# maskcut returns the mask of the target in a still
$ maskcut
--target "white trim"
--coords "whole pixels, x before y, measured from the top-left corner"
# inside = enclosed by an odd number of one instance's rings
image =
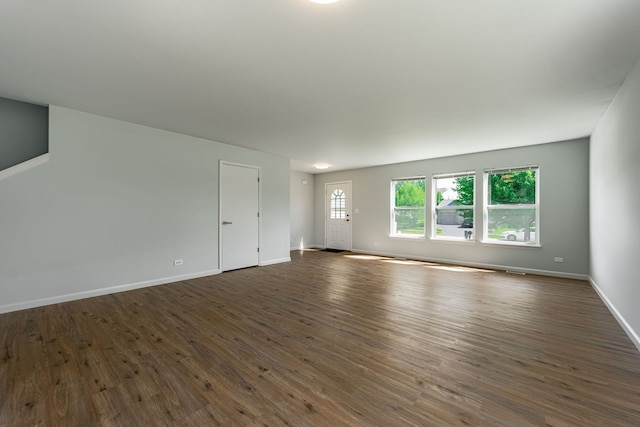
[[[640,352],[640,336],[632,327],[626,320],[623,315],[619,312],[613,303],[606,295],[603,290],[599,287],[593,278],[589,275],[588,280],[593,288],[604,303],[613,315],[628,336]]]
[[[324,248],[322,245],[315,245],[312,244],[308,245],[304,245],[302,250]],[[299,251],[301,250],[299,246],[295,246],[297,247],[290,247],[290,252],[295,251]]]
[[[422,210],[424,219],[423,234],[419,235],[413,235],[417,237],[408,237],[412,239],[418,238],[425,239],[427,234],[426,232],[427,194],[426,182],[427,176],[418,176],[416,177],[412,177],[392,178],[390,182],[390,189],[389,198],[390,202],[389,223],[389,237],[396,238],[400,238],[404,239],[406,235],[397,232],[397,225],[395,219],[396,209],[405,209]],[[421,180],[425,182],[425,197],[423,206],[406,206],[396,207],[395,203],[396,201],[396,183],[410,181],[419,181]]]
[[[304,246],[303,251],[305,250],[312,249],[326,249],[326,247],[322,245],[310,244],[311,245],[306,245]],[[296,248],[291,248],[290,252],[299,251],[300,251],[300,248],[298,247],[294,247]]]
[[[476,171],[474,170],[469,170],[464,172],[448,173],[441,173],[433,174],[432,176],[432,180],[435,179],[439,179],[454,178],[459,177],[476,176]],[[475,191],[475,185],[474,187],[474,193]]]
[[[454,243],[471,244],[475,244],[482,243],[474,238],[470,239],[466,239],[463,237],[443,237],[437,236],[439,237],[430,237],[429,239],[430,241],[439,242]],[[474,232],[475,235],[475,230],[473,229],[466,229]]]
[[[501,247],[509,246],[514,247],[535,248],[542,248],[541,244],[505,240],[505,241],[494,239],[488,240],[490,239],[485,239],[478,242],[486,245],[503,246]]]
[[[50,156],[48,152],[44,154],[24,162],[20,163],[16,165],[0,171],[0,181],[7,178],[25,171],[32,168],[39,166],[46,163],[50,160]]]
[[[289,252],[303,252],[307,250],[318,250],[325,249],[327,248],[321,245],[305,245],[303,249],[300,249],[300,247],[292,247]],[[286,259],[291,260],[290,256],[289,258],[284,258],[282,259]]]
[[[540,183],[541,169],[539,165],[531,165],[531,166],[502,169],[485,169],[483,175],[483,193],[482,216],[483,221],[482,230],[483,235],[481,240],[483,243],[500,244],[504,244],[499,241],[493,242],[488,241],[489,209],[535,209],[535,217],[536,239],[533,245],[523,244],[522,246],[542,247],[542,242],[540,234],[541,226],[541,208]],[[489,205],[489,197],[490,189],[489,174],[502,173],[512,171],[516,172],[525,170],[535,170],[535,204],[517,204],[512,205],[506,204]]]
[[[360,249],[353,249],[353,253],[361,253],[365,254],[416,260],[430,262],[470,267],[481,268],[500,271],[505,271],[522,273],[545,276],[565,278],[588,281],[588,275],[535,269],[501,265],[469,262],[463,262],[458,260],[424,257],[412,255],[399,254],[364,250]]]
[[[515,167],[499,168],[490,168],[484,169],[484,173],[498,174],[502,173],[517,172],[521,171],[538,169],[540,166],[537,164],[533,165],[531,165]]]
[[[5,313],[60,303],[105,295],[148,287],[167,284],[192,279],[220,274],[220,269],[214,270],[156,279],[147,281],[121,285],[87,291],[79,292],[57,296],[4,305],[0,305],[0,313]]]
[[[513,205],[507,204],[497,204],[493,205],[489,205],[487,206],[488,210],[490,208],[495,210],[500,209],[518,210],[535,209],[537,205],[535,204],[511,204]]]
[[[411,241],[426,241],[426,237],[423,233],[423,235],[414,234],[416,235],[408,234],[389,234],[388,237],[392,239],[397,239]]]
[[[290,262],[291,260],[290,256],[285,258],[275,259],[261,262],[259,265],[260,266],[265,266],[277,264],[281,263]]]
[[[471,228],[473,239],[469,240],[462,238],[465,242],[477,241],[476,224],[476,199],[478,192],[476,182],[477,181],[475,171],[469,171],[464,173],[458,173],[433,175],[431,181],[431,198],[426,198],[431,200],[430,213],[431,221],[429,239],[436,241],[444,241],[451,240],[446,237],[440,237],[437,233],[438,225],[437,221],[438,215],[438,211],[450,211],[471,210],[473,213],[473,221],[474,227]],[[473,205],[458,205],[442,207],[438,207],[437,199],[438,191],[437,180],[441,179],[456,178],[459,177],[473,177]],[[426,221],[426,211],[425,213],[425,223]]]
[[[425,180],[426,182],[426,176],[424,175],[419,175],[421,176],[408,177],[392,178],[391,181],[394,182],[408,181],[421,180]]]

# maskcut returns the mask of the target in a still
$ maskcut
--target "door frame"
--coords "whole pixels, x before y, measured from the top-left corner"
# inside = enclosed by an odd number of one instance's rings
[[[327,213],[330,201],[327,196],[327,190],[328,186],[340,184],[349,184],[351,190],[349,196],[350,197],[349,204],[350,211],[349,222],[349,246],[348,251],[351,251],[353,247],[352,235],[353,221],[353,211],[352,207],[353,201],[353,186],[351,180],[342,180],[344,181],[329,182],[325,182],[324,187],[324,248],[327,249],[327,237],[328,223],[327,225],[328,217]]]
[[[223,241],[222,224],[222,196],[223,192],[222,185],[222,165],[241,167],[257,170],[258,174],[258,257],[258,266],[261,266],[262,254],[261,250],[262,246],[262,203],[262,168],[258,166],[234,162],[226,161],[221,159],[219,160],[218,175],[218,219],[217,223],[218,231],[218,264],[220,272],[224,272],[222,262]]]

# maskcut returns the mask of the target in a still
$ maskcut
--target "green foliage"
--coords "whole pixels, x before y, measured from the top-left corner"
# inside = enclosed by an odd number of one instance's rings
[[[396,208],[395,211],[394,219],[396,223],[396,232],[400,234],[424,234],[424,209],[416,209]]]
[[[490,195],[489,193],[490,204],[494,205],[499,204],[503,205],[536,204],[536,171],[523,171],[499,173],[490,175]],[[535,226],[535,209],[495,209],[489,212],[489,229],[492,230],[525,228],[525,240],[529,240],[530,227]]]
[[[395,209],[396,232],[403,234],[424,234],[424,218],[425,192],[425,179],[415,179],[417,180],[397,181],[395,184],[395,206],[400,209]],[[417,209],[401,209],[402,208],[419,208]]]
[[[489,201],[491,205],[536,204],[536,171],[523,171],[498,173],[490,175]],[[496,230],[525,228],[527,234],[530,226],[535,226],[535,209],[495,209],[489,212],[489,230],[493,231],[492,238],[496,238]],[[425,206],[425,179],[399,181],[395,182],[395,207],[412,207],[419,208]],[[395,218],[398,232],[407,233],[421,233],[424,228],[424,209],[396,209]],[[472,206],[474,202],[474,176],[456,177],[454,190],[459,194],[454,203],[459,206]],[[466,221],[473,221],[473,209],[460,209],[459,212]],[[441,193],[436,192],[436,205],[440,204],[445,199]]]
[[[536,171],[526,171],[508,172],[490,175],[490,204],[536,204]],[[526,228],[534,224],[535,210],[503,210],[495,211],[490,214],[490,230],[499,227]],[[455,201],[456,205],[467,206],[474,205],[474,177],[468,177],[460,177],[455,180],[455,190],[458,194],[458,199]],[[461,212],[466,221],[473,219],[473,212]]]
[[[425,205],[425,182],[424,178],[419,180],[415,180],[399,181],[395,183],[395,206],[400,207],[416,207]]]
[[[536,180],[535,171],[524,170],[526,171],[509,172],[490,175],[490,204],[535,204],[536,197],[535,190],[536,186],[535,184]]]
[[[454,189],[458,194],[458,198],[456,201],[456,205],[467,205],[469,206],[474,204],[474,181],[475,181],[473,176],[466,176],[462,177],[456,178],[455,183],[456,185]]]
[[[524,170],[526,171],[510,172],[490,175],[490,204],[535,204],[536,196],[536,180],[535,171]],[[457,178],[455,190],[458,192],[458,199],[455,204],[462,205],[473,205],[474,178],[469,176]]]
[[[524,228],[526,236],[528,228],[535,226],[535,217],[536,213],[535,209],[507,209],[500,208],[496,209],[490,209],[488,217],[490,232],[495,229],[503,228],[502,231],[509,230],[514,230]]]

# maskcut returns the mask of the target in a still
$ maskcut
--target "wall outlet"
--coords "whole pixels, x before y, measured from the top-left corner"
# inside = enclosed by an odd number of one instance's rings
[[[559,263],[563,263],[564,261],[565,260],[561,257],[554,257],[554,262]]]
[[[183,260],[181,259],[177,260],[174,260],[173,264],[174,266],[178,266],[183,265]]]

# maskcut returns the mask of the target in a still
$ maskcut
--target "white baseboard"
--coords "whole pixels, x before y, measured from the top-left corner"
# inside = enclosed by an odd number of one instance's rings
[[[162,278],[129,284],[119,285],[82,292],[73,293],[50,297],[19,302],[10,304],[0,305],[0,314],[43,306],[88,298],[154,286],[166,284],[213,275],[220,274],[221,270],[217,269],[213,270]],[[286,262],[291,262],[291,257],[276,259],[262,262],[259,266],[264,266]]]
[[[0,314],[5,313],[71,301],[99,296],[142,288],[171,283],[219,274],[221,270],[214,270],[157,279],[129,284],[120,285],[88,291],[80,292],[45,298],[26,301],[12,304],[0,305]]]
[[[640,336],[631,326],[626,320],[623,315],[619,312],[615,306],[602,290],[597,284],[593,278],[589,276],[588,280],[593,288],[610,311],[628,336],[640,352]]]
[[[325,247],[321,245],[304,245],[304,246],[303,250],[310,249],[322,249]],[[290,247],[290,251],[299,251],[300,249],[299,245],[298,247]]]
[[[265,266],[282,263],[291,261],[291,258],[289,257],[285,257],[287,258],[282,258],[278,259],[263,261],[260,264],[260,266]]]
[[[358,249],[354,249],[351,251],[365,254],[389,257],[413,259],[417,260],[437,263],[448,264],[487,269],[539,275],[565,278],[581,280],[587,280],[589,279],[588,275],[553,271],[509,266],[483,263],[466,262],[458,260],[436,258],[420,257],[413,255],[406,255],[372,251]]]

